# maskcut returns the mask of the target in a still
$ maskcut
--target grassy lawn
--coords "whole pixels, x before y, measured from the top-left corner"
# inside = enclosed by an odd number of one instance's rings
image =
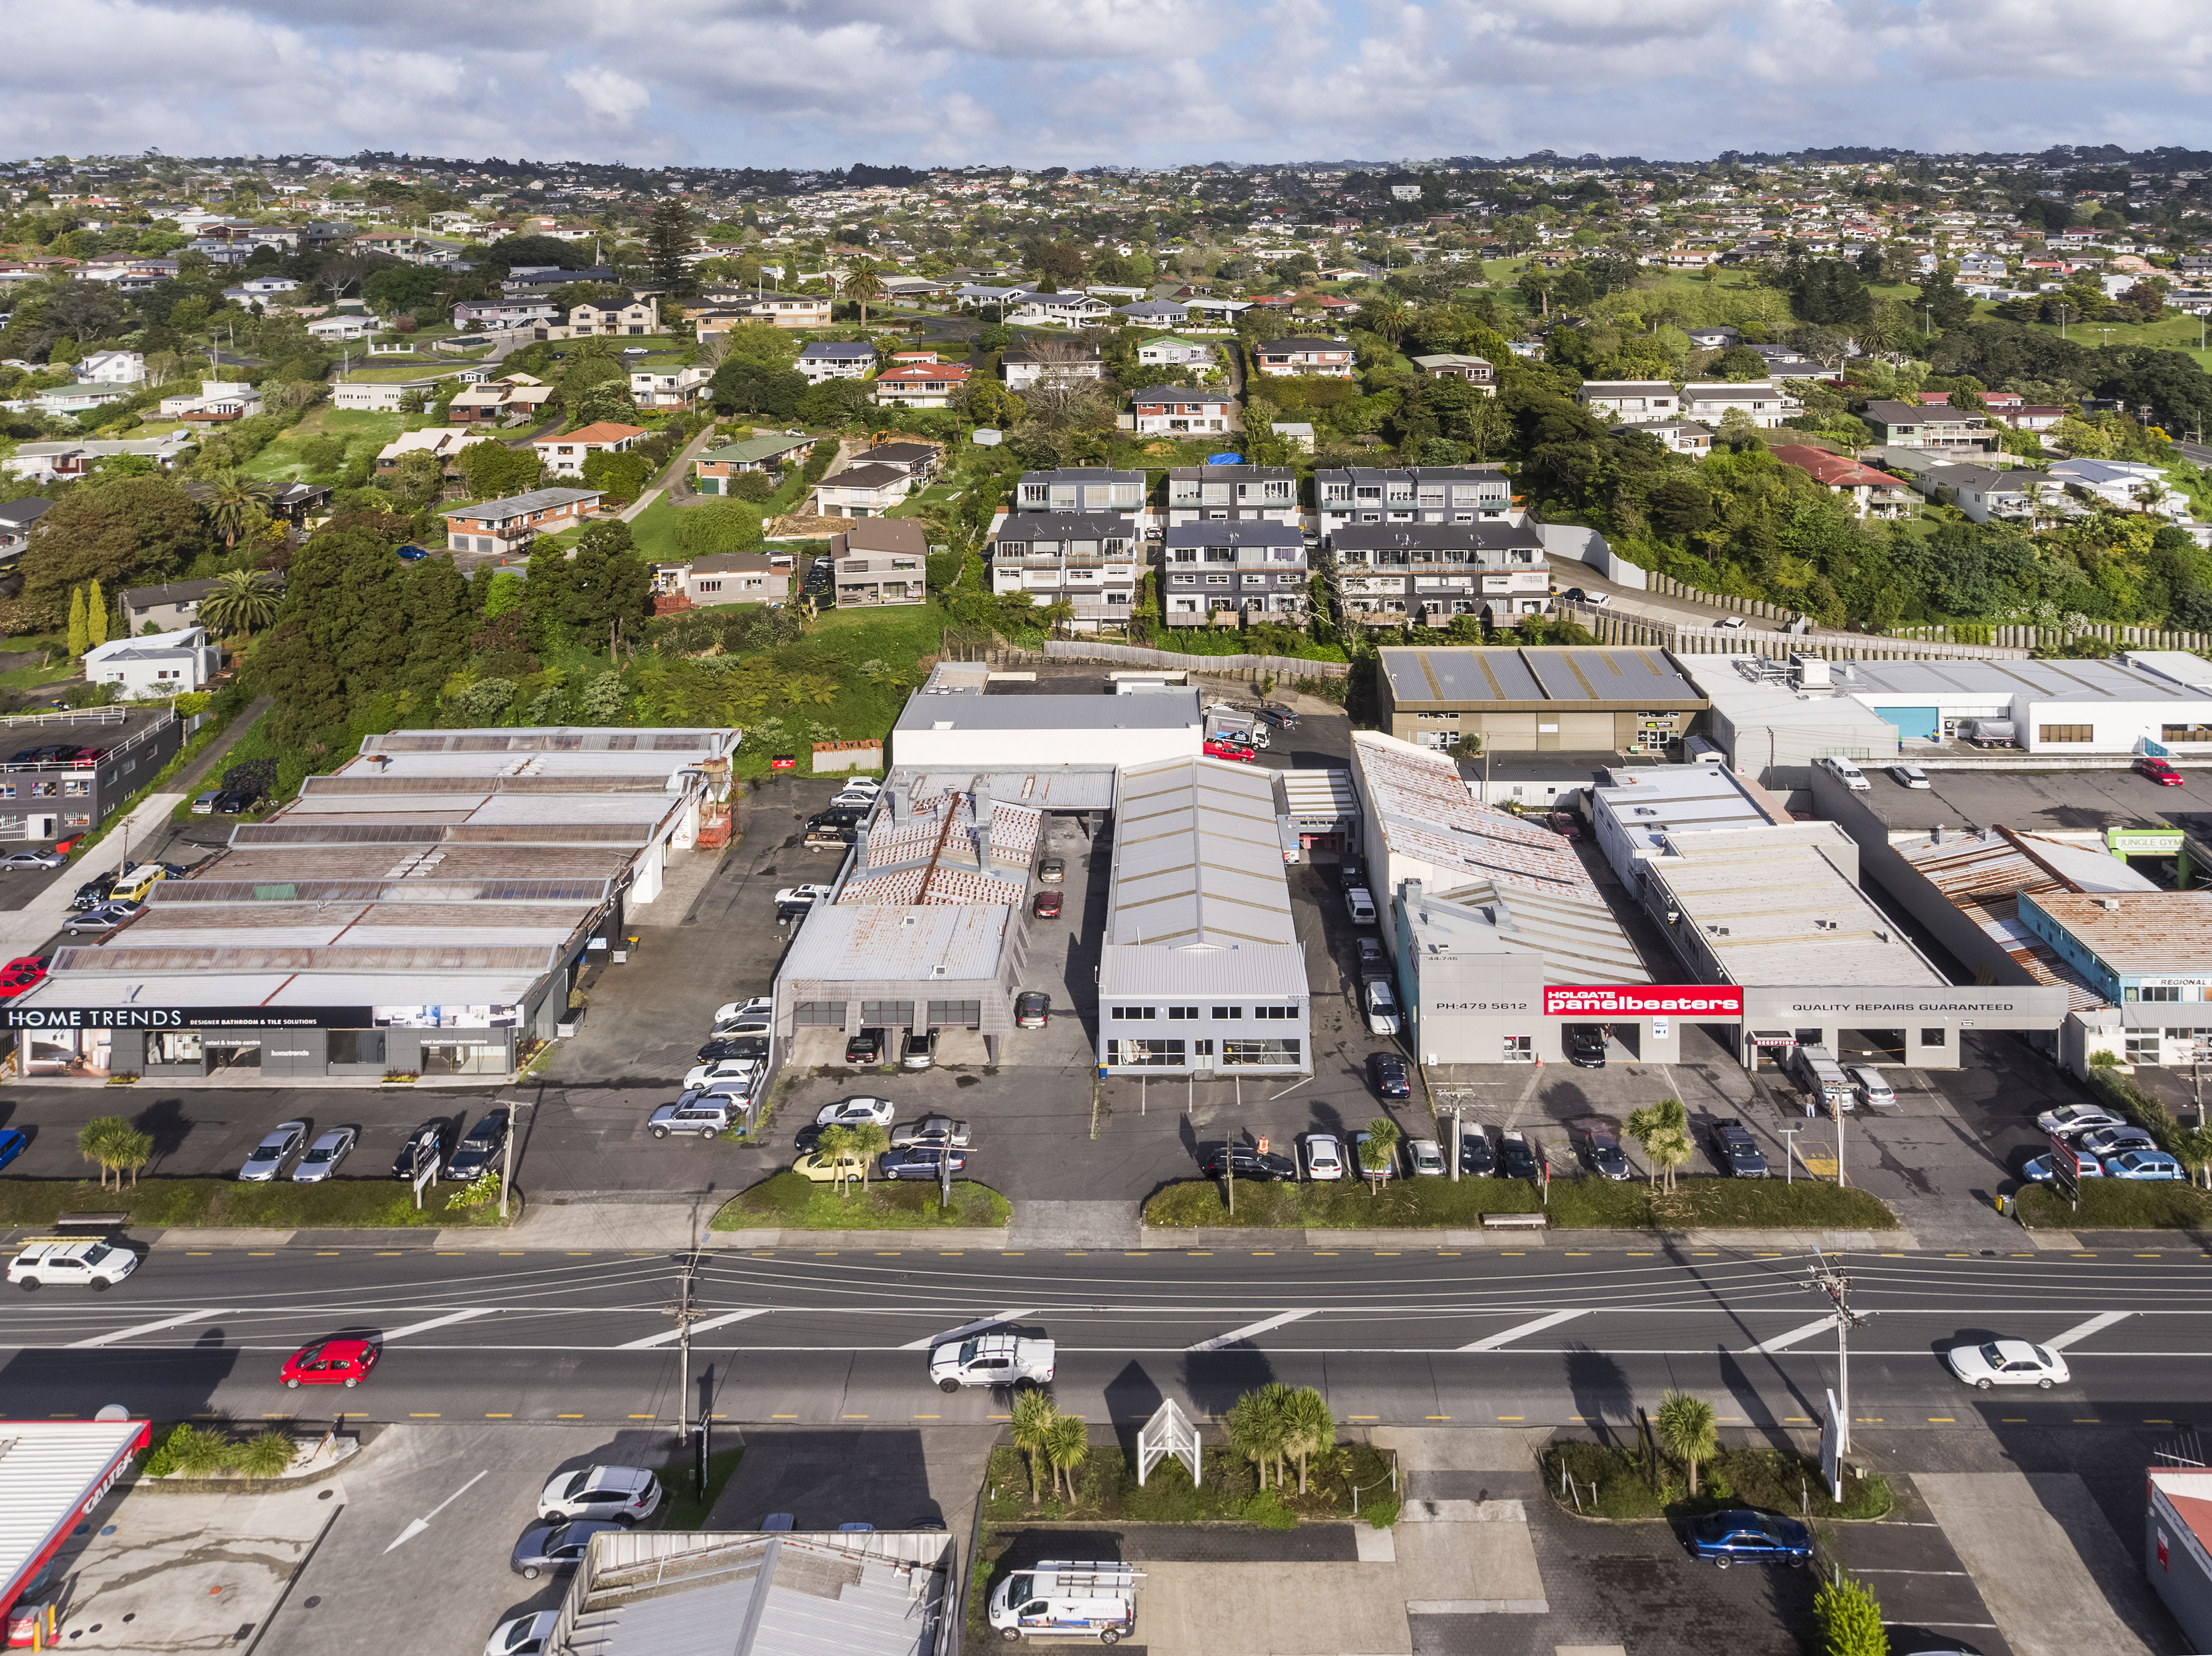
[[[2068,323],[2063,331],[2064,338],[2087,348],[2137,346],[2183,351],[2201,367],[2212,371],[2212,350],[2199,349],[2199,340],[2206,335],[2197,317],[2173,316],[2149,324]],[[2062,332],[2059,325],[2038,323],[2027,325],[2033,331],[2057,336]],[[1995,306],[1985,303],[1976,307],[1982,315],[1994,314]]]
[[[462,365],[451,361],[426,358],[413,363],[390,363],[381,366],[356,367],[345,376],[347,383],[408,384],[449,376],[458,371]]]
[[[461,1209],[447,1205],[459,1187],[426,1188],[422,1211],[416,1211],[409,1187],[389,1179],[340,1179],[324,1183],[248,1185],[225,1179],[148,1179],[119,1192],[101,1190],[96,1181],[0,1179],[0,1225],[51,1225],[59,1216],[76,1212],[125,1211],[133,1225],[167,1227],[395,1228],[497,1227],[497,1206]]]
[[[251,476],[276,482],[301,479],[307,471],[299,447],[307,439],[319,435],[333,435],[347,439],[351,454],[357,456],[366,448],[371,454],[407,430],[420,428],[428,423],[428,416],[335,409],[326,402],[310,410],[302,419],[245,464],[244,470]]]
[[[678,513],[665,493],[655,498],[629,525],[639,555],[648,561],[677,561],[681,556],[675,533]]]
[[[769,1227],[808,1229],[923,1230],[951,1227],[999,1228],[1008,1222],[1012,1205],[994,1190],[967,1180],[955,1180],[951,1209],[940,1209],[937,1185],[919,1181],[874,1181],[864,1189],[855,1185],[842,1198],[830,1184],[812,1182],[793,1171],[771,1176],[733,1198],[715,1214],[710,1229],[739,1230]]]
[[[2038,1185],[2021,1191],[2016,1198],[2023,1221],[2033,1228],[2191,1229],[2212,1226],[2212,1197],[2185,1182],[2094,1179],[2081,1181],[2079,1211],[2054,1189]]]
[[[1547,1212],[1551,1226],[1564,1228],[1671,1228],[1693,1226],[1889,1229],[1899,1222],[1886,1205],[1864,1192],[1806,1180],[1743,1180],[1716,1177],[1682,1177],[1674,1196],[1655,1195],[1645,1183],[1577,1177],[1553,1180],[1547,1206],[1537,1187],[1528,1182],[1490,1178],[1389,1180],[1376,1195],[1366,1180],[1339,1184],[1238,1182],[1232,1216],[1218,1181],[1193,1180],[1168,1186],[1145,1204],[1144,1222],[1160,1228],[1356,1228],[1478,1225],[1484,1213]]]
[[[48,685],[76,681],[81,675],[77,664],[67,655],[66,642],[35,639],[8,640],[11,651],[26,651],[51,647],[57,659],[46,665],[30,665],[0,672],[0,686],[27,693]]]
[[[1880,1474],[1845,1477],[1844,1502],[1832,1500],[1818,1459],[1774,1449],[1725,1449],[1699,1469],[1699,1493],[1689,1495],[1685,1469],[1662,1453],[1635,1443],[1620,1447],[1573,1441],[1552,1444],[1541,1456],[1546,1488],[1565,1510],[1608,1520],[1630,1521],[1661,1519],[1677,1521],[1728,1507],[1744,1506],[1815,1520],[1874,1520],[1888,1513],[1893,1494]],[[1563,1489],[1563,1473],[1575,1486],[1572,1495]]]

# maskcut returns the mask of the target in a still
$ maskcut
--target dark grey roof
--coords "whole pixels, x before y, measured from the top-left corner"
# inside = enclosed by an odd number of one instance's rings
[[[499,516],[514,517],[561,505],[600,498],[604,491],[564,488],[548,488],[527,492],[520,495],[477,505],[453,508],[443,515],[479,518]]]
[[[1286,336],[1257,347],[1261,355],[1294,351],[1338,350],[1347,351],[1351,349],[1347,341],[1310,336]]]
[[[1331,545],[1342,551],[1389,549],[1474,550],[1495,552],[1522,549],[1542,553],[1543,541],[1536,525],[1495,522],[1468,525],[1404,523],[1348,525],[1331,531]]]
[[[908,474],[893,466],[871,464],[853,465],[822,478],[821,486],[876,489],[902,482],[910,481]]]
[[[939,452],[929,444],[892,442],[874,446],[854,457],[857,462],[902,465],[909,465],[937,458]]]
[[[1605,646],[1517,648],[1473,646],[1436,647],[1389,647],[1377,653],[1398,706],[1424,703],[1542,703],[1642,707],[1706,705],[1706,700],[1660,649]]]
[[[121,596],[125,610],[195,602],[216,586],[216,579],[209,579],[171,583],[149,587],[125,590]]]
[[[1023,473],[1019,480],[1022,484],[1072,482],[1103,482],[1143,483],[1146,476],[1143,471],[1092,467],[1063,467],[1045,470],[1032,470]]]
[[[1160,402],[1208,403],[1226,405],[1233,404],[1234,397],[1225,391],[1175,386],[1150,386],[1129,392],[1125,400],[1135,403]]]
[[[1164,546],[1170,548],[1212,546],[1303,546],[1304,532],[1297,525],[1261,520],[1210,520],[1170,526],[1164,532]]]
[[[53,502],[40,497],[29,497],[0,504],[0,525],[18,529],[25,527],[35,521],[52,507]]]
[[[1173,481],[1224,482],[1285,479],[1296,476],[1295,468],[1263,466],[1241,464],[1225,464],[1218,465],[1206,464],[1170,468],[1167,475]]]
[[[1130,515],[1124,513],[1030,513],[1010,515],[993,542],[1020,543],[1116,537],[1131,540],[1135,533]]]

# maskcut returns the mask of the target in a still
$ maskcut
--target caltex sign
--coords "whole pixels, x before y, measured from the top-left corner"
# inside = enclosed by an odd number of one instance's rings
[[[1743,993],[1740,987],[1719,986],[1546,986],[1542,1009],[1547,1016],[1602,1018],[1662,1016],[1741,1018],[1743,1010]]]

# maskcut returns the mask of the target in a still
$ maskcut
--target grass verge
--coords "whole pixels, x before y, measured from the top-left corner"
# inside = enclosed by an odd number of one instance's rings
[[[950,1210],[939,1206],[938,1186],[934,1183],[876,1181],[842,1197],[829,1184],[817,1184],[793,1171],[775,1174],[734,1197],[715,1214],[710,1229],[738,1230],[773,1227],[799,1229],[908,1230],[953,1228],[1000,1228],[1009,1222],[1012,1204],[997,1192],[975,1182],[955,1180]]]
[[[222,1179],[147,1179],[118,1192],[90,1180],[0,1179],[0,1226],[48,1226],[64,1215],[82,1212],[125,1212],[133,1226],[307,1228],[497,1228],[501,1223],[496,1207],[457,1208],[448,1204],[459,1190],[425,1189],[423,1210],[417,1212],[409,1186],[392,1180],[339,1179],[319,1184],[246,1184]],[[513,1216],[520,1218],[520,1205],[511,1204]]]
[[[1498,1179],[1391,1180],[1375,1195],[1366,1184],[1237,1184],[1232,1216],[1218,1181],[1192,1180],[1170,1185],[1146,1202],[1143,1222],[1161,1228],[1345,1228],[1475,1227],[1486,1213],[1544,1211],[1557,1228],[1678,1228],[1690,1227],[1896,1228],[1898,1219],[1885,1204],[1864,1192],[1823,1183],[1694,1177],[1680,1179],[1674,1195],[1656,1194],[1641,1181],[1618,1182],[1587,1178],[1554,1180],[1547,1205],[1533,1184]]]
[[[1863,1520],[1883,1518],[1892,1507],[1892,1491],[1880,1474],[1846,1475],[1843,1502],[1832,1500],[1817,1460],[1790,1451],[1763,1448],[1725,1449],[1699,1468],[1699,1493],[1690,1495],[1685,1468],[1666,1455],[1641,1445],[1608,1446],[1577,1440],[1551,1444],[1540,1457],[1546,1485],[1553,1500],[1568,1511],[1613,1520],[1681,1520],[1729,1507],[1747,1507],[1812,1520]],[[1577,1486],[1573,1496],[1563,1490],[1563,1470]]]
[[[2031,1228],[2191,1229],[2212,1227],[2212,1197],[2185,1182],[2099,1179],[2081,1180],[2078,1211],[2057,1190],[2039,1185],[2026,1187],[2015,1197],[2022,1221]]]
[[[687,1446],[672,1453],[659,1472],[665,1495],[653,1527],[679,1532],[704,1530],[710,1512],[744,1456],[742,1447],[714,1451],[709,1453],[704,1490],[695,1489],[693,1475],[696,1459]]]

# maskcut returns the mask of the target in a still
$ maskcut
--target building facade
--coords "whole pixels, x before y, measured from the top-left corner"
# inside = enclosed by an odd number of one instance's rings
[[[1170,527],[1164,533],[1160,561],[1160,596],[1164,620],[1170,628],[1211,625],[1225,620],[1301,626],[1310,608],[1309,562],[1303,532],[1293,525],[1263,520],[1240,522],[1194,522]]]
[[[1231,464],[1207,464],[1169,469],[1165,504],[1170,527],[1202,521],[1270,521],[1291,525],[1300,522],[1297,475],[1294,468]]]
[[[1500,523],[1470,525],[1353,525],[1332,534],[1328,555],[1345,620],[1358,625],[1445,627],[1460,616],[1484,617],[1498,626],[1551,612],[1550,570],[1543,541],[1535,525]]]
[[[1129,518],[1113,512],[1020,512],[1010,516],[988,548],[988,563],[994,594],[1027,593],[1039,608],[1064,601],[1073,606],[1073,629],[1093,633],[1104,625],[1127,625],[1142,572],[1142,548]]]
[[[1316,473],[1316,503],[1321,534],[1327,539],[1346,525],[1389,523],[1465,524],[1518,521],[1508,477],[1504,472],[1486,467],[1418,468],[1401,470],[1354,468],[1325,470]]]

